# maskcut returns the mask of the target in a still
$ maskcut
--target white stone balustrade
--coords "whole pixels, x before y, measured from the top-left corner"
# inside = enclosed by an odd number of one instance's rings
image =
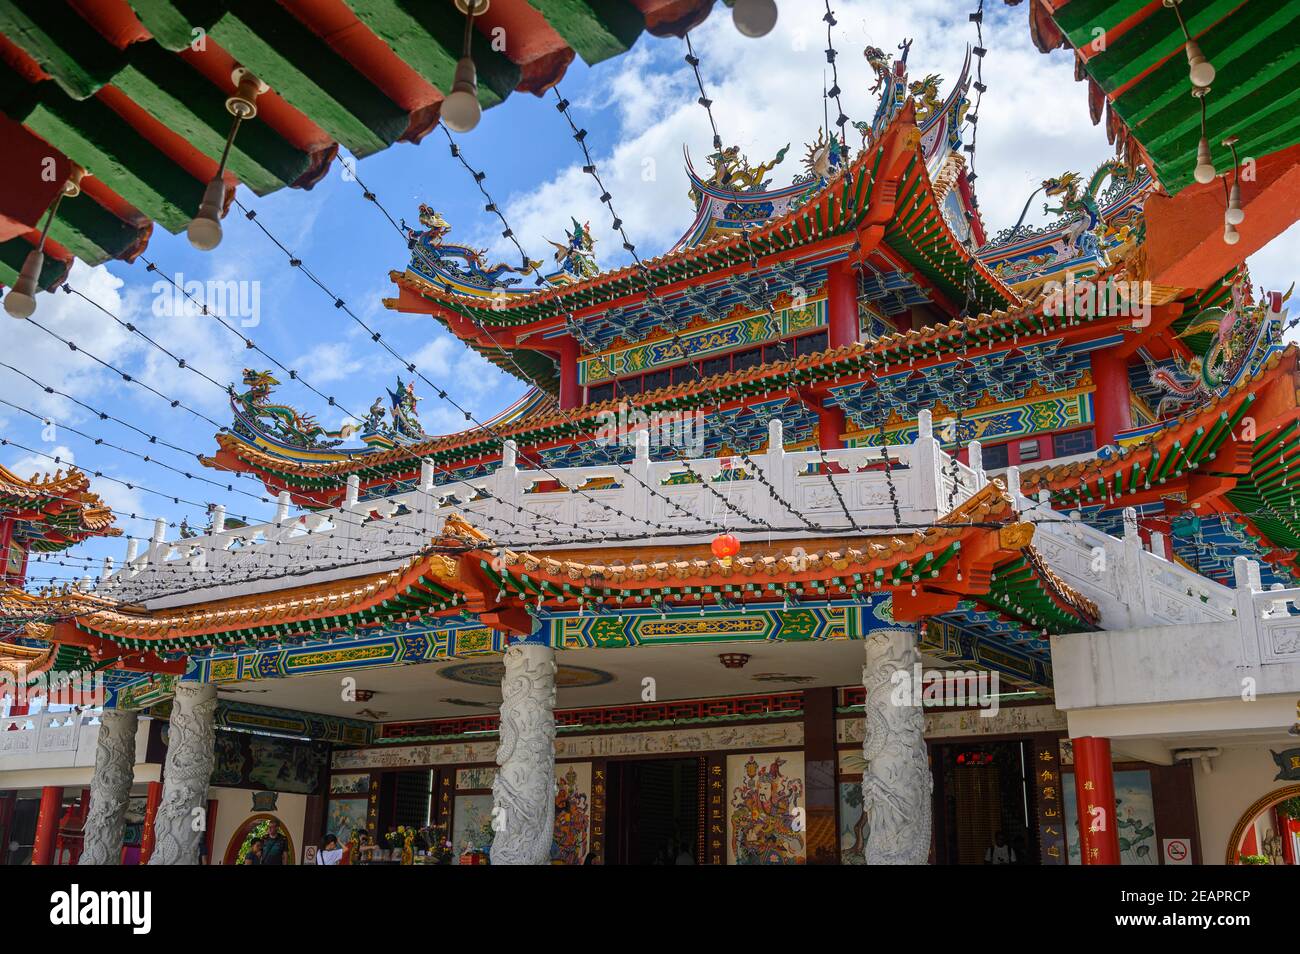
[[[434,466],[424,463],[417,490],[361,502],[357,478],[349,478],[344,507],[291,516],[285,494],[278,501],[276,520],[260,526],[230,527],[219,510],[207,535],[167,541],[160,522],[146,551],[140,554],[131,540],[125,561],[118,567],[106,562],[97,593],[160,608],[374,572],[390,568],[438,536],[448,515],[456,514],[515,550],[545,544],[548,548],[613,546],[647,536],[647,523],[673,528],[655,538],[666,545],[700,541],[725,528],[743,539],[793,538],[817,535],[797,514],[826,532],[852,528],[845,507],[865,533],[896,527],[895,500],[902,524],[929,524],[975,493],[981,477],[940,450],[925,413],[915,443],[888,447],[888,473],[880,447],[785,452],[781,421],[770,423],[770,452],[741,457],[651,461],[645,431],[634,435],[636,454],[630,464],[532,470],[519,467],[513,442],[507,442],[498,470],[483,477],[434,485]],[[748,528],[737,512],[753,517]]]
[[[1235,596],[1238,616],[1241,622],[1242,653],[1244,665],[1300,664],[1300,587],[1286,588],[1277,583],[1265,591],[1261,584],[1259,563],[1238,556],[1234,561],[1234,574],[1237,585]]]

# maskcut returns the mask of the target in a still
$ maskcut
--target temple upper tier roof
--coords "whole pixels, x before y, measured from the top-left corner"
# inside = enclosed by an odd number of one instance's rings
[[[35,474],[25,480],[0,465],[0,522],[11,520],[15,523],[14,541],[36,552],[58,551],[93,536],[119,536],[122,530],[113,526],[114,516],[99,496],[91,491],[89,478],[81,471],[73,468],[50,475]]]

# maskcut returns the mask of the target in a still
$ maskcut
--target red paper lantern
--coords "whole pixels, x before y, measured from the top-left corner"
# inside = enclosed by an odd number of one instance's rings
[[[714,555],[720,559],[727,559],[736,555],[740,549],[740,542],[733,534],[720,534],[711,542],[711,549]]]

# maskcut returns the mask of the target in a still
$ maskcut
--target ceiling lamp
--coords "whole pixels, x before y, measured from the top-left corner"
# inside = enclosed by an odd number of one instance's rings
[[[465,133],[475,129],[481,118],[481,107],[479,103],[476,70],[471,53],[472,29],[473,19],[487,11],[491,0],[455,0],[456,8],[466,17],[462,56],[456,66],[451,92],[442,103],[441,117],[444,124],[454,132]]]
[[[1182,0],[1162,0],[1163,5],[1174,11],[1185,40],[1185,51],[1189,65],[1189,76],[1194,87],[1207,88],[1212,84],[1216,74],[1213,65],[1204,55],[1198,43],[1191,37],[1181,13],[1180,4]]]
[[[1206,117],[1205,96],[1209,93],[1209,88],[1194,88],[1191,94],[1200,101],[1201,119],[1201,136],[1198,144],[1196,165],[1194,169],[1194,180],[1201,184],[1207,184],[1213,181],[1216,176],[1216,172],[1213,164],[1208,137],[1206,133]]]
[[[778,12],[775,0],[735,0],[733,7],[733,22],[740,33],[748,37],[755,38],[767,35],[774,27],[778,17]]]
[[[744,653],[724,653],[719,655],[719,659],[724,668],[733,669],[740,669],[744,667],[752,657],[748,654]]]
[[[74,197],[80,194],[80,183],[85,171],[74,163],[69,176],[51,204],[37,246],[28,253],[15,283],[4,297],[4,308],[11,317],[21,320],[28,318],[35,312],[39,277],[44,264],[43,249],[53,220],[63,197]]]
[[[225,209],[226,189],[224,173],[230,150],[242,121],[254,118],[257,114],[256,97],[270,88],[249,71],[237,66],[232,72],[231,77],[237,93],[226,100],[226,109],[234,118],[215,174],[206,187],[197,213],[187,227],[187,236],[192,246],[201,251],[209,251],[217,247],[222,239],[221,217]]]
[[[1244,221],[1245,215],[1241,200],[1240,177],[1240,164],[1236,149],[1237,137],[1231,136],[1223,140],[1223,144],[1231,150],[1233,158],[1233,183],[1227,190],[1227,208],[1225,212],[1225,243],[1234,244],[1239,240],[1235,227]]]

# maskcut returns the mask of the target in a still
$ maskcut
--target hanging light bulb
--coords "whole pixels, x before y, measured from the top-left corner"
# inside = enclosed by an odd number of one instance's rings
[[[481,108],[478,98],[476,67],[471,54],[472,26],[474,18],[483,14],[489,8],[490,0],[455,0],[457,9],[466,17],[462,57],[457,62],[451,91],[442,103],[441,118],[447,128],[458,133],[465,133],[475,129],[481,118]]]
[[[36,306],[37,281],[44,263],[44,253],[38,249],[32,249],[27,255],[17,280],[4,297],[4,306],[7,313],[12,317],[19,320],[28,318],[34,313]]]
[[[270,88],[247,69],[236,67],[230,76],[236,89],[235,95],[228,97],[225,105],[233,120],[216,172],[205,188],[202,200],[195,216],[187,226],[187,236],[192,246],[201,251],[209,251],[219,246],[223,235],[220,220],[225,210],[226,196],[225,169],[231,147],[242,122],[257,117],[256,97]]]
[[[64,197],[75,197],[81,193],[80,183],[85,173],[84,169],[74,163],[67,179],[51,205],[37,245],[26,256],[18,277],[14,284],[4,297],[5,311],[12,317],[19,320],[29,318],[35,311],[39,277],[44,264],[44,247],[51,224]]]
[[[1228,207],[1225,216],[1225,222],[1232,227],[1241,224],[1245,219],[1244,211],[1241,206],[1240,184],[1234,182],[1230,189]]]
[[[733,22],[740,33],[745,36],[755,38],[767,35],[774,27],[778,17],[778,12],[775,0],[735,0],[733,7]]]
[[[1208,138],[1203,135],[1200,139],[1197,151],[1197,163],[1194,170],[1194,179],[1201,184],[1207,184],[1213,181],[1216,175],[1210,152]]]
[[[1212,84],[1216,74],[1215,69],[1210,61],[1205,57],[1196,41],[1189,39],[1186,43],[1185,48],[1189,66],[1190,79],[1194,87],[1207,88]]]
[[[201,251],[210,251],[219,245],[224,235],[220,221],[225,206],[226,186],[225,179],[219,176],[208,182],[196,215],[189,223],[186,231],[187,237],[194,248]]]

